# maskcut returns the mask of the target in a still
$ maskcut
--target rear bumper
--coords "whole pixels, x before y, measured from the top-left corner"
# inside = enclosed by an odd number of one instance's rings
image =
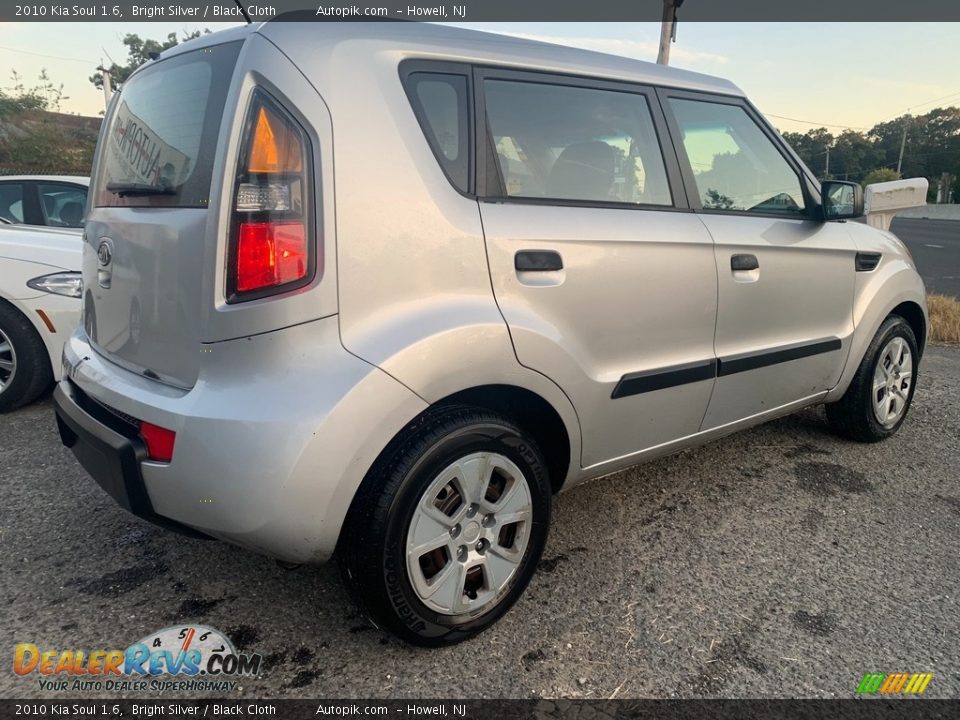
[[[57,416],[63,438],[86,470],[122,507],[159,525],[228,541],[291,563],[324,562],[333,552],[349,505],[368,468],[395,433],[427,406],[421,399],[391,377],[342,349],[336,316],[270,333],[202,346],[199,380],[190,391],[171,387],[119,367],[97,354],[80,330],[64,345],[64,377],[55,393]],[[146,421],[177,432],[172,462],[147,461],[135,422]]]
[[[146,448],[136,433],[136,429],[87,397],[67,379],[55,388],[53,398],[58,429],[63,445],[71,450],[80,464],[119,505],[131,513],[158,525],[192,537],[208,538],[205,534],[156,514],[148,494],[140,468],[146,457]]]

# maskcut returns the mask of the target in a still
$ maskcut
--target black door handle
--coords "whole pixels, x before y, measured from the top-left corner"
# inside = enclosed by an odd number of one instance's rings
[[[731,269],[734,271],[747,271],[759,269],[759,263],[757,257],[752,254],[735,254],[731,256]]]
[[[554,251],[540,250],[532,250],[528,251],[520,251],[515,254],[515,270],[526,272],[539,272],[558,271],[563,269],[562,259],[559,253]]]

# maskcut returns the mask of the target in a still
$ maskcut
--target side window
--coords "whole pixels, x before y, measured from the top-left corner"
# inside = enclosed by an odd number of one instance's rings
[[[86,191],[71,185],[41,183],[37,185],[40,199],[40,204],[45,220],[45,225],[61,227],[82,227],[83,218],[87,196]]]
[[[469,157],[468,84],[464,75],[419,72],[410,74],[407,83],[408,94],[430,145],[451,182],[463,192],[468,192],[470,168]]]
[[[506,196],[669,206],[672,200],[662,154],[646,97],[640,94],[579,87],[500,80],[485,80],[484,88],[487,119]]]
[[[23,208],[23,184],[9,182],[11,183],[0,183],[0,216],[11,222],[18,223],[22,223],[24,219]]]
[[[804,213],[805,205],[799,178],[787,161],[743,107],[713,102],[671,98],[669,103],[682,135],[684,147],[689,160],[704,209],[765,213],[777,213],[796,216]]]

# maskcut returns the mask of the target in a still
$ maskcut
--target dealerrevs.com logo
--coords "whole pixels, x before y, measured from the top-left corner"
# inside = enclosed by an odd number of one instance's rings
[[[177,690],[182,691],[231,691],[239,684],[233,678],[255,675],[260,671],[262,655],[238,653],[229,639],[217,629],[199,625],[169,627],[147,636],[123,650],[42,649],[32,642],[15,645],[13,669],[18,676],[36,675],[41,691],[107,691],[112,692]]]

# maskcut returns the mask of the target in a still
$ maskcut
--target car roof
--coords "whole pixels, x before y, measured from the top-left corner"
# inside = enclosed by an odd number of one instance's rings
[[[415,57],[512,66],[518,69],[534,69],[739,96],[745,95],[735,84],[726,79],[644,61],[526,38],[423,22],[292,22],[297,19],[314,19],[313,15],[299,17],[300,13],[288,13],[268,22],[232,28],[182,43],[164,52],[162,58],[220,43],[241,39],[253,31],[266,36],[293,59],[322,48],[329,58],[335,46],[346,43],[365,42],[401,50],[398,58]]]
[[[49,182],[66,182],[85,186],[89,186],[90,178],[84,176],[62,175],[6,175],[0,177],[0,182],[11,181],[17,181],[21,182],[26,181]]]

